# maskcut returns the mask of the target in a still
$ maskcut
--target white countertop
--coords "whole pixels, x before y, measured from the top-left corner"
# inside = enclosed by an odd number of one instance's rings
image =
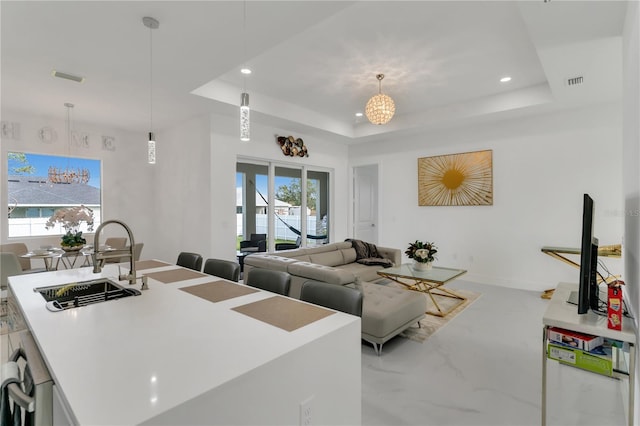
[[[33,288],[107,277],[117,281],[117,265],[109,265],[99,274],[92,274],[92,267],[17,276],[9,279],[9,283],[55,382],[76,422],[80,424],[138,424],[219,386],[312,341],[356,322],[360,319],[340,312],[290,332],[230,310],[231,308],[267,298],[274,294],[262,291],[216,303],[210,302],[177,289],[181,287],[219,280],[211,276],[167,284],[149,278],[149,289],[141,295],[58,312],[50,312],[45,307],[45,300]],[[137,272],[141,274],[177,268],[172,265]]]
[[[590,310],[585,314],[579,315],[577,312],[577,306],[572,304],[567,303],[570,293],[578,290],[578,285],[573,283],[559,283],[543,317],[543,324],[547,326],[553,326],[608,338],[627,342],[635,344],[636,339],[631,318],[623,317],[623,326],[621,331],[610,329],[607,326],[607,315],[598,315]]]

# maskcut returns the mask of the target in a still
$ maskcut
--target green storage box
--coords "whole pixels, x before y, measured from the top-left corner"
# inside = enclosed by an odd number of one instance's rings
[[[609,376],[613,376],[613,366],[610,354],[603,355],[586,352],[582,350],[565,346],[548,343],[548,358],[553,359],[565,364],[604,375]]]

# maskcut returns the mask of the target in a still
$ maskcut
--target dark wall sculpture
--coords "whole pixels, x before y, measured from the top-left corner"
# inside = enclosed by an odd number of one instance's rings
[[[276,140],[285,156],[297,157],[309,157],[308,153],[307,148],[301,138],[295,138],[292,136],[284,137],[286,136],[276,136]]]

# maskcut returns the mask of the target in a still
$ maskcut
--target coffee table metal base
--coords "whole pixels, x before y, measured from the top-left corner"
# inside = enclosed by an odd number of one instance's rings
[[[466,301],[467,299],[451,290],[444,288],[444,284],[466,273],[466,271],[448,268],[435,268],[432,271],[422,272],[413,271],[409,265],[403,265],[400,267],[396,267],[385,269],[378,271],[378,275],[382,276],[402,285],[408,290],[420,292],[427,294],[435,306],[435,310],[429,310],[425,313],[432,315],[442,317],[446,316]],[[442,303],[443,298],[454,299],[458,301],[451,306],[443,307],[438,302],[438,297]]]

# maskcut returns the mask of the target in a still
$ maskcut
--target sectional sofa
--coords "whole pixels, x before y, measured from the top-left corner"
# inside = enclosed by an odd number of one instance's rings
[[[360,289],[363,293],[362,338],[373,344],[375,351],[379,354],[384,343],[424,317],[426,302],[423,294],[401,289],[388,285],[389,281],[379,276],[376,272],[384,267],[381,263],[399,265],[401,261],[401,250],[385,247],[376,247],[380,259],[359,259],[355,249],[350,241],[345,241],[316,247],[251,254],[244,259],[245,280],[254,268],[261,268],[288,272],[291,276],[290,297],[299,298],[302,284],[309,280],[321,281],[337,285],[344,285]]]

